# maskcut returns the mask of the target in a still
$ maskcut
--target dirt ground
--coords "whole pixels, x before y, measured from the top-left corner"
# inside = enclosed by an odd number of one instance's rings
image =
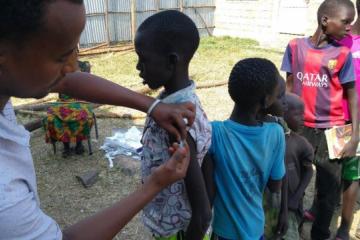
[[[118,163],[114,168],[110,169],[102,151],[99,148],[103,142],[104,138],[111,135],[112,130],[116,128],[127,128],[135,124],[141,125],[143,120],[134,121],[114,119],[98,119],[98,125],[100,136],[98,141],[92,141],[92,146],[94,150],[94,154],[90,156],[87,153],[82,156],[73,156],[67,159],[61,158],[61,144],[57,145],[58,152],[54,155],[51,145],[45,145],[44,140],[44,134],[42,130],[38,130],[32,134],[31,145],[37,172],[39,191],[42,208],[57,221],[63,228],[110,205],[112,203],[124,197],[136,189],[140,182],[138,169],[135,174],[129,175],[125,173]],[[198,90],[199,96],[203,103],[204,108],[211,120],[222,120],[228,117],[232,108],[232,104],[227,94],[227,87],[222,87]],[[115,239],[127,240],[138,239],[151,239],[141,223],[139,216],[136,216],[126,228],[119,233]],[[90,170],[100,170],[99,180],[92,187],[85,189],[74,177]],[[313,181],[307,190],[305,202],[306,207],[310,205],[314,192]],[[304,239],[309,239],[308,234],[310,228],[309,224],[305,224],[303,233]],[[351,234],[353,235],[360,215],[358,212],[356,215]],[[117,112],[129,112],[129,110],[122,108],[116,108]],[[336,231],[336,219],[334,218],[333,231]],[[221,102],[219,105],[219,96],[221,96]]]
[[[135,121],[115,119],[98,119],[98,125],[100,137],[96,142],[94,138],[91,143],[94,151],[94,155],[73,156],[67,159],[61,157],[62,144],[57,144],[58,153],[54,154],[51,145],[46,145],[44,139],[44,133],[41,129],[32,133],[31,146],[38,178],[38,186],[42,208],[64,228],[123,198],[136,189],[140,182],[138,167],[134,175],[126,174],[121,163],[125,158],[120,158],[114,168],[110,169],[103,153],[99,148],[103,143],[105,136],[111,136],[113,129],[120,128],[127,128],[135,124],[142,126],[144,119]],[[279,66],[284,52],[270,49],[263,49],[253,40],[224,37],[225,38],[203,38],[199,49],[195,55],[190,67],[191,78],[200,84],[207,83],[211,84],[226,81],[233,65],[240,59],[247,57],[266,57]],[[137,57],[133,51],[125,54],[119,53],[111,53],[82,59],[89,60],[93,67],[92,72],[127,87],[137,88],[142,86],[136,68]],[[228,95],[226,86],[216,88],[202,89],[197,91],[204,108],[210,120],[222,120],[227,119],[232,109],[233,105]],[[115,239],[128,240],[142,239],[146,240],[151,238],[142,225],[138,215],[119,233]],[[75,177],[90,170],[96,170],[100,172],[98,181],[91,188],[85,189]],[[310,205],[314,192],[312,183],[307,190],[305,202],[305,207]],[[138,116],[139,112],[123,108],[105,108],[118,113],[130,113]],[[13,99],[15,106],[32,100],[27,99]],[[308,240],[309,224],[305,224],[303,238]],[[353,226],[352,235],[360,217],[360,213],[357,212]],[[18,120],[24,123],[32,119],[22,117]],[[333,231],[336,231],[336,218],[334,218]]]
[[[316,174],[314,171],[314,175],[311,182],[308,187],[306,191],[306,194],[304,200],[304,205],[305,209],[307,209],[311,207],[312,202],[314,194],[315,174]],[[354,219],[350,233],[351,237],[351,239],[356,240],[355,234],[357,226],[357,224],[360,220],[360,213],[359,209],[360,207],[359,202],[356,205],[354,213]],[[341,206],[339,206],[336,211],[333,217],[331,225],[332,237],[335,237],[336,232],[337,228],[340,224]],[[302,236],[304,240],[309,240],[311,239],[310,234],[311,227],[311,223],[305,223],[302,230]],[[358,201],[360,198],[360,197],[358,197]]]

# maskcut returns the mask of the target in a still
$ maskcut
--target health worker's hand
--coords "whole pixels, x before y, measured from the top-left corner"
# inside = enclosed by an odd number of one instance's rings
[[[169,104],[159,103],[154,109],[151,113],[151,116],[159,126],[167,130],[169,134],[175,137],[178,142],[182,139],[186,139],[187,133],[186,127],[192,125],[195,119],[195,105],[189,102],[178,104]],[[183,120],[187,118],[187,123]]]
[[[147,180],[148,180],[148,183],[154,185],[157,189],[162,189],[175,182],[179,180],[185,178],[190,159],[190,152],[187,144],[185,142],[184,147],[180,148],[178,143],[174,143],[172,147],[171,146],[169,150],[172,155],[170,159],[166,162],[158,167],[159,168],[154,169],[152,173]]]

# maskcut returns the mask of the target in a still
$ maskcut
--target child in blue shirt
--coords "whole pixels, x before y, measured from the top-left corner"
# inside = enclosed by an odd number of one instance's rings
[[[267,59],[252,58],[239,61],[234,67],[230,75],[228,89],[230,95],[235,104],[233,111],[229,119],[225,121],[217,121],[212,123],[212,143],[204,163],[203,172],[208,174],[213,166],[213,174],[207,175],[206,178],[208,193],[214,206],[213,232],[219,240],[224,239],[232,239],[253,240],[261,239],[264,232],[264,213],[262,203],[263,191],[267,185],[273,193],[281,189],[281,180],[285,174],[284,161],[285,142],[283,130],[278,123],[258,121],[257,116],[261,110],[270,107],[275,100],[279,91],[279,74],[274,64]]]

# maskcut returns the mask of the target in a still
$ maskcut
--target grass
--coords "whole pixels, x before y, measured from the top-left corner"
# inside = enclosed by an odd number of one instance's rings
[[[276,50],[260,48],[258,43],[254,40],[226,37],[206,37],[201,39],[201,43],[190,64],[190,77],[198,83],[226,81],[234,64],[241,59],[251,57],[263,57],[270,59],[279,67],[283,53]],[[138,75],[138,71],[136,70],[137,56],[135,51],[120,53],[111,53],[80,58],[91,62],[92,68],[92,73],[100,76],[126,87],[134,89],[142,87],[142,81]],[[21,99],[13,98],[14,105],[17,105],[32,101],[31,99]]]
[[[241,59],[251,57],[265,57],[269,59],[279,66],[282,58],[282,53],[273,49],[264,49],[260,47],[257,41],[250,39],[245,39],[226,37],[205,37],[201,39],[200,45],[191,62],[190,67],[190,77],[197,83],[203,84],[221,82],[226,81],[234,64]],[[91,62],[92,68],[92,73],[110,80],[123,86],[133,89],[137,89],[143,87],[141,78],[138,75],[138,71],[136,70],[137,58],[135,51],[120,53],[122,52],[110,53],[80,58]],[[17,105],[33,101],[32,99],[23,99],[13,98],[13,104]],[[20,122],[24,123],[30,120],[20,116]],[[207,99],[202,100],[207,102]]]
[[[90,215],[124,197],[136,189],[140,182],[139,171],[133,176],[128,176],[124,174],[119,166],[109,169],[104,155],[99,149],[105,137],[111,135],[113,128],[128,127],[134,124],[143,124],[143,119],[133,122],[128,120],[112,119],[99,119],[98,124],[100,137],[98,142],[92,144],[95,151],[93,155],[74,156],[68,159],[61,158],[61,144],[58,144],[59,152],[54,155],[51,146],[44,143],[44,134],[42,130],[32,133],[31,146],[38,179],[38,188],[43,210],[54,218],[63,228],[85,217]],[[202,38],[200,46],[191,63],[190,70],[191,78],[199,83],[213,83],[227,80],[232,67],[240,59],[250,57],[264,57],[270,59],[279,67],[283,53],[270,49],[261,49],[255,40],[225,37],[219,38]],[[127,53],[112,53],[83,58],[91,62],[93,73],[130,88],[142,87],[141,80],[135,67],[138,59],[134,51]],[[228,95],[226,86],[216,88],[202,89],[197,91],[204,109],[210,120],[223,120],[228,117],[232,109],[233,104]],[[145,230],[138,216],[114,239],[124,240],[151,239]],[[98,182],[89,189],[84,189],[74,176],[95,168],[101,172]],[[309,187],[306,202],[308,206],[313,195],[313,187]],[[32,100],[26,99],[13,99],[15,104],[25,103]],[[127,109],[117,107],[113,110],[119,112],[133,112]],[[32,119],[24,118],[25,122]]]
[[[132,121],[112,120],[103,120],[99,119],[98,122],[100,138],[99,142],[92,142],[94,154],[90,156],[87,152],[82,156],[72,156],[64,160],[61,156],[62,147],[60,143],[57,144],[58,152],[54,155],[51,145],[44,145],[44,135],[42,130],[38,130],[32,134],[31,142],[31,146],[37,177],[38,189],[42,207],[44,211],[56,220],[62,229],[86,217],[94,214],[98,211],[107,207],[123,198],[136,189],[140,182],[139,171],[132,176],[129,176],[123,173],[121,167],[118,165],[111,169],[108,168],[108,163],[103,154],[99,149],[102,144],[105,137],[111,135],[113,128],[126,127],[132,125]],[[144,229],[138,216],[125,228],[121,231],[115,239],[131,240],[147,234]],[[90,170],[96,170],[100,171],[98,181],[92,187],[85,189],[74,176],[83,174]],[[120,156],[119,161],[123,160]],[[88,144],[84,143],[86,148]]]
[[[194,57],[190,65],[190,72],[191,78],[197,82],[212,82],[223,81],[227,79],[232,67],[239,59],[250,57],[265,57],[270,59],[277,65],[279,65],[282,57],[282,53],[269,49],[261,49],[256,41],[249,39],[245,39],[225,37],[218,38],[212,37],[207,37],[202,39],[199,48]],[[135,88],[142,86],[142,82],[136,69],[137,57],[136,52],[129,52],[125,53],[112,53],[91,57],[82,58],[91,62],[93,73],[111,80],[126,87]]]
[[[62,229],[85,217],[90,215],[124,197],[136,189],[139,184],[139,171],[133,176],[128,176],[123,173],[121,167],[116,167],[109,169],[103,153],[98,150],[106,136],[110,136],[113,128],[130,126],[134,124],[143,124],[144,119],[133,122],[128,120],[110,119],[105,120],[99,119],[98,124],[100,137],[99,141],[92,144],[95,151],[93,155],[74,156],[68,159],[62,159],[61,154],[62,145],[58,143],[58,153],[54,155],[51,146],[44,143],[44,134],[42,130],[32,133],[31,146],[38,179],[38,188],[43,210],[59,223]],[[223,81],[227,79],[233,65],[241,58],[259,56],[257,57],[270,56],[274,62],[281,60],[281,54],[273,52],[269,54],[267,49],[260,49],[257,42],[252,40],[225,37],[223,38],[202,38],[199,49],[193,59],[190,69],[191,78],[200,83]],[[126,53],[112,53],[83,58],[81,60],[88,60],[92,65],[92,72],[119,84],[134,89],[142,87],[142,82],[136,69],[137,57],[134,51]],[[228,117],[232,108],[232,103],[227,93],[227,87],[222,87],[198,90],[198,93],[209,119],[224,119]],[[116,239],[130,240],[141,239],[151,239],[141,223],[138,215],[124,230],[119,233]],[[74,176],[95,168],[101,172],[98,182],[89,189],[84,189]],[[15,105],[24,103],[33,100],[25,99],[13,99]],[[111,110],[118,112],[134,112],[127,109],[117,107]],[[22,122],[28,122],[30,118],[19,117]],[[218,105],[220,97],[222,104]]]

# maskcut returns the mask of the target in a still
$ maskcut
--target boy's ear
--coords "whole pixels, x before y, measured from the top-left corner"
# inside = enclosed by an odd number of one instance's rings
[[[266,109],[266,97],[263,97],[261,100],[260,105],[262,106],[259,106],[263,109]]]
[[[169,69],[173,69],[177,64],[179,61],[179,55],[177,53],[173,52],[169,54],[168,57],[168,65]]]
[[[320,20],[321,24],[321,26],[326,28],[328,23],[328,17],[325,15],[324,14],[321,18],[321,22]]]
[[[262,107],[265,109],[269,108],[271,106],[270,101],[271,101],[271,97],[270,95],[266,95],[263,99],[262,103]]]

